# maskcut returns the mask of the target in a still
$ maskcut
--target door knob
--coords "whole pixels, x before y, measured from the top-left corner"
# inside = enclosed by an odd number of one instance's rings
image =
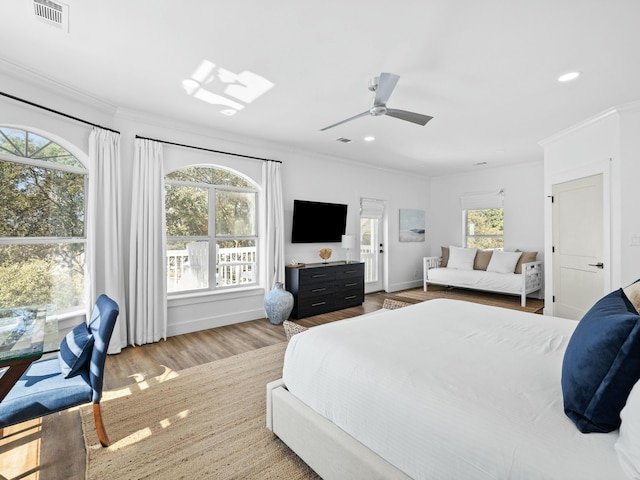
[[[603,269],[604,265],[602,262],[600,262],[596,264],[588,264],[589,266],[593,266],[599,268],[599,269]]]

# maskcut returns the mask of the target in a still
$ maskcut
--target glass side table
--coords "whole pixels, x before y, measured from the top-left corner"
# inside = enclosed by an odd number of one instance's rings
[[[45,354],[57,351],[59,347],[58,321],[54,313],[54,305],[45,305],[32,307],[21,307],[0,309],[0,402],[4,398],[30,365]]]

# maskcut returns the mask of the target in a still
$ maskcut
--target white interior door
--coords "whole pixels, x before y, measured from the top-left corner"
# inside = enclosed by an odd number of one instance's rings
[[[603,263],[604,255],[603,192],[603,177],[601,174],[554,185],[552,189],[553,201],[552,207],[553,277],[553,315],[573,319],[580,319],[586,312],[604,293],[604,276],[609,267]]]

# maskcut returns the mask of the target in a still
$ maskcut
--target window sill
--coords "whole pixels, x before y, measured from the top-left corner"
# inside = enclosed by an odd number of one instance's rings
[[[246,287],[234,288],[230,290],[223,289],[212,291],[208,290],[200,291],[194,291],[182,293],[173,293],[168,295],[167,302],[169,307],[185,305],[191,305],[195,304],[221,300],[230,300],[240,298],[252,297],[258,295],[265,295],[265,290],[263,286],[256,285]]]

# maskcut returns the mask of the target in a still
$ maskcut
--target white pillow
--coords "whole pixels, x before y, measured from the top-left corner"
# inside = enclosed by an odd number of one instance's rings
[[[508,273],[514,273],[516,265],[523,252],[506,252],[499,250],[495,250],[488,265],[486,270],[487,272]]]
[[[474,260],[477,252],[477,248],[464,248],[453,246],[449,246],[449,257],[447,265],[447,268],[465,270],[473,270]]]
[[[634,386],[620,415],[622,421],[619,430],[619,437],[615,444],[615,447],[620,465],[629,478],[634,479],[640,479],[640,381]]]

